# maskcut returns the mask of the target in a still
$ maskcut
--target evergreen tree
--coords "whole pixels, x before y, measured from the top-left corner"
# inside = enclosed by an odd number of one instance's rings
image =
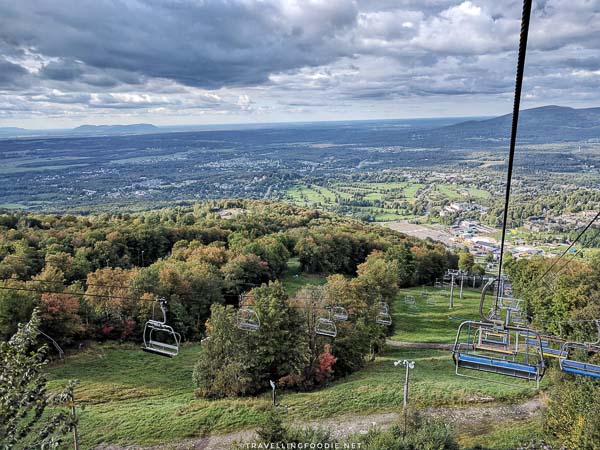
[[[20,326],[17,332],[6,342],[0,342],[0,441],[5,449],[30,448],[57,448],[64,447],[65,434],[76,426],[76,419],[64,410],[65,404],[73,401],[75,383],[71,382],[62,393],[54,394],[47,392],[47,380],[43,370],[47,362],[47,346],[37,347],[38,329],[40,325],[39,312],[35,309],[28,323]]]

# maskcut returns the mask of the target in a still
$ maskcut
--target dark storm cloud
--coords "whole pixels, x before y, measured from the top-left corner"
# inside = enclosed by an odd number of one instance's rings
[[[144,1],[86,0],[75,2],[40,0],[16,2],[3,2],[0,8],[0,39],[14,46],[31,48],[46,56],[76,60],[97,69],[116,69],[175,80],[185,85],[213,89],[223,86],[254,85],[266,82],[270,73],[306,66],[317,66],[348,53],[349,47],[339,36],[354,25],[357,13],[353,2],[331,1],[305,6],[272,2],[216,1],[187,1],[167,2],[155,0]],[[40,75],[53,79],[77,76],[81,69],[78,63],[50,63],[49,68]]]
[[[20,87],[25,84],[25,80],[28,74],[27,70],[21,66],[8,61],[0,56],[0,89],[12,89]]]
[[[353,102],[392,103],[399,98],[506,95],[512,91],[521,12],[521,0],[221,0],[22,0],[0,2],[0,111],[30,110],[38,114],[75,108],[79,111],[158,110],[164,113],[193,110],[253,113],[265,109],[284,111],[299,108],[321,110]],[[600,86],[600,0],[538,0],[534,3],[524,89],[527,96],[555,103],[568,96],[591,99]]]
[[[52,80],[63,81],[72,81],[78,78],[84,73],[83,64],[72,61],[66,61],[52,61],[43,67],[40,72],[41,77]]]

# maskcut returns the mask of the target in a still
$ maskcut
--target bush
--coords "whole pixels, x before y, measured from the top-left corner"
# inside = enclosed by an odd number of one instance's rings
[[[544,426],[548,434],[554,437],[563,448],[571,450],[592,450],[597,449],[600,442],[600,398],[598,394],[600,387],[600,382],[584,377],[576,377],[555,371],[552,375],[553,381],[549,393],[548,407],[545,414]]]
[[[378,450],[382,449],[391,450],[458,450],[459,446],[455,439],[452,429],[441,421],[429,419],[424,420],[416,413],[408,411],[406,426],[402,425],[396,425],[387,430],[383,431],[379,429],[372,429],[367,434],[354,436],[353,442],[361,442],[361,449],[366,450]]]
[[[258,439],[255,444],[279,444],[280,448],[287,448],[289,444],[334,444],[335,442],[332,438],[330,433],[326,430],[307,427],[308,428],[294,428],[284,425],[280,414],[276,411],[271,411],[267,416],[262,425],[257,431]]]

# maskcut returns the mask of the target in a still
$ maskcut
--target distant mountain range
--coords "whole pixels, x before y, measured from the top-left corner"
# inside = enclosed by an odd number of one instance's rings
[[[518,129],[517,142],[521,144],[539,144],[586,140],[600,138],[600,108],[577,109],[552,105],[524,110],[520,111]],[[435,129],[412,135],[412,140],[426,147],[445,146],[457,148],[464,148],[504,146],[509,141],[512,121],[512,113],[498,117],[484,120],[472,120]]]
[[[99,134],[105,135],[106,134],[122,134],[127,133],[136,134],[158,132],[159,128],[151,124],[143,124],[119,125],[82,125],[75,128],[71,131],[74,134],[98,135]]]
[[[88,136],[114,135],[125,134],[134,134],[155,133],[161,131],[161,129],[151,124],[143,124],[117,125],[82,125],[72,129],[38,130],[32,130],[15,127],[0,127],[0,137],[7,137],[47,136],[69,136],[73,135]]]
[[[387,128],[386,132],[381,131],[381,138],[387,141],[392,139],[408,147],[481,149],[505,146],[509,142],[512,113],[495,118],[478,120],[470,120],[440,127],[440,122],[431,121],[429,126],[419,129]],[[540,144],[579,141],[591,139],[600,139],[600,108],[577,109],[568,107],[552,106],[545,106],[521,111],[519,121],[518,144]],[[159,127],[142,123],[129,125],[83,125],[73,129],[57,130],[28,130],[16,127],[0,128],[0,137],[67,136],[99,136],[133,134],[164,133],[176,131],[174,127]],[[340,136],[339,123],[322,122],[317,124],[323,131],[323,138],[331,139],[331,132],[343,140],[345,136]],[[347,122],[344,129],[347,138],[355,139],[352,122]],[[269,125],[265,124],[260,128],[286,128],[286,124]],[[378,139],[378,133],[369,135],[369,139]],[[233,129],[244,129],[243,125],[229,127]],[[299,126],[290,123],[289,127]]]

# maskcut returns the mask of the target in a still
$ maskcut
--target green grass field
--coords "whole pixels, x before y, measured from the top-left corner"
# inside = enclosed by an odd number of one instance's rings
[[[80,413],[80,432],[84,449],[103,442],[126,444],[150,444],[256,427],[265,417],[271,401],[268,394],[258,397],[225,399],[212,401],[195,398],[191,374],[200,349],[198,345],[187,345],[176,359],[168,359],[145,353],[132,345],[96,345],[77,355],[70,357],[65,365],[57,363],[50,370],[51,387],[57,388],[71,378],[81,380],[76,392],[78,402],[85,407]],[[533,394],[530,390],[513,388],[455,376],[450,355],[446,351],[411,349],[391,349],[364,369],[323,389],[307,393],[284,392],[280,397],[280,402],[287,406],[286,418],[290,421],[318,420],[345,414],[367,414],[372,412],[399,411],[402,401],[403,371],[393,366],[393,360],[410,359],[416,362],[411,384],[411,402],[415,407],[458,406],[492,398],[499,402],[514,402]]]
[[[419,194],[418,191],[424,189],[426,185],[409,181],[399,182],[366,182],[362,181],[350,182],[340,181],[323,186],[313,184],[309,186],[303,185],[295,185],[288,189],[285,196],[285,200],[306,207],[319,207],[345,213],[351,213],[356,216],[373,216],[375,221],[389,221],[415,218],[411,210],[412,206],[419,196],[428,196],[431,200],[440,201],[447,199],[453,201],[459,201],[469,198],[477,200],[486,200],[491,196],[487,191],[457,184],[435,184],[435,190]],[[399,209],[398,201],[406,203]],[[374,202],[365,206],[364,202]]]
[[[310,274],[300,271],[300,263],[297,258],[293,258],[288,261],[288,269],[281,278],[281,280],[287,293],[291,295],[295,294],[298,290],[309,284],[316,285],[322,285],[326,283],[326,276],[317,274]]]
[[[467,288],[463,289],[463,299],[459,299],[459,288],[455,287],[454,292],[454,308],[449,310],[449,299],[450,289],[442,290],[429,286],[424,288],[402,289],[393,306],[393,318],[395,326],[395,332],[391,339],[400,341],[413,342],[442,343],[454,343],[456,331],[461,319],[477,319],[480,296],[480,291]],[[416,313],[410,309],[403,299],[407,295],[414,296],[418,309]],[[430,295],[437,304],[433,306],[427,304],[427,299]],[[422,295],[422,289],[428,290],[429,295]]]

